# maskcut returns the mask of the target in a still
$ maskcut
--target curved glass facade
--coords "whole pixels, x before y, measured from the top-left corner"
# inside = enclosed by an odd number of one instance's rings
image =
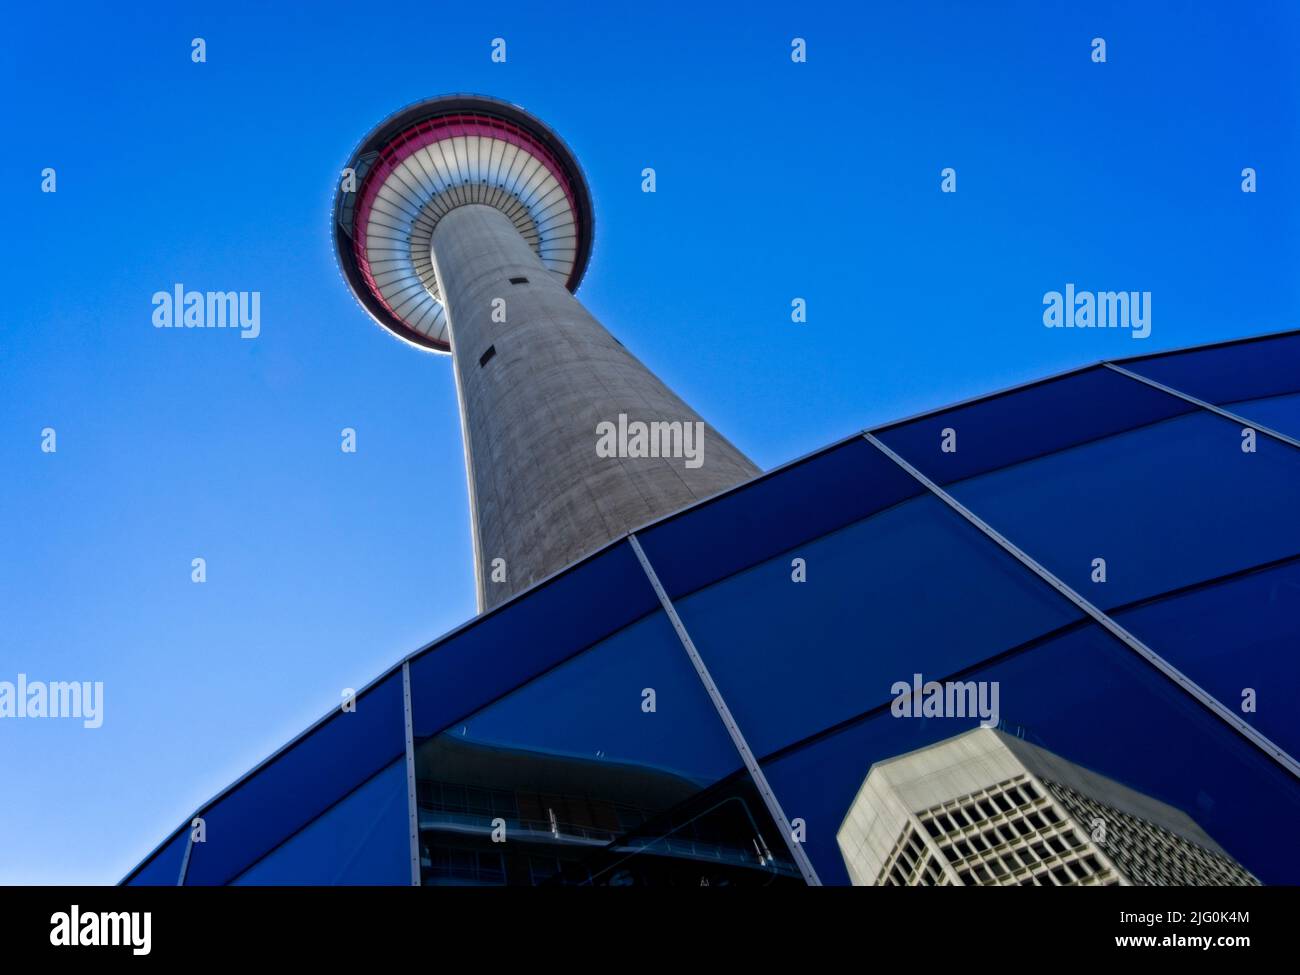
[[[199,810],[126,879],[127,884],[752,885],[850,882],[842,830],[851,810],[872,830],[872,769],[989,725],[1068,769],[1072,809],[1115,810],[1113,830],[1166,822],[1182,840],[1117,846],[1128,852],[1106,868],[1106,840],[1091,836],[1091,876],[1165,876],[1178,872],[1132,865],[1132,850],[1212,850],[1263,883],[1300,883],[1300,853],[1286,841],[1300,815],[1300,723],[1292,703],[1300,680],[1300,332],[1094,366],[857,435],[638,531],[410,656],[360,694],[353,709],[332,713]],[[1037,877],[1073,878],[1042,843],[1020,844],[1046,857]],[[1009,876],[1031,877],[1035,866],[1004,856]],[[978,792],[974,769],[947,771]]]

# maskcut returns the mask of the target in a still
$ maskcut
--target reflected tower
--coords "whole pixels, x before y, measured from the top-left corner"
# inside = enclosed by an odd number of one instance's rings
[[[481,96],[453,95],[420,102],[384,120],[355,149],[336,198],[333,229],[339,264],[354,295],[373,319],[411,346],[452,357],[461,416],[473,532],[479,609],[489,609],[632,529],[757,475],[758,469],[614,338],[574,296],[591,256],[594,224],[591,194],[574,154],[545,124],[513,105]]]

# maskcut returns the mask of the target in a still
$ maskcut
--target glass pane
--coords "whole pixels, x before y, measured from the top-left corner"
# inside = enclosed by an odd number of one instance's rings
[[[226,884],[279,845],[405,753],[404,710],[400,669],[357,698],[355,711],[338,711],[200,813],[205,822],[206,841],[194,844],[186,879],[187,885]]]
[[[233,881],[237,885],[409,885],[411,881],[411,857],[405,756],[353,792]]]
[[[923,492],[919,483],[860,436],[758,480],[638,533],[638,538],[666,591],[673,599],[756,564],[798,544],[833,531]]]
[[[1105,610],[1300,553],[1300,518],[1296,518],[1296,486],[1300,481],[1300,450],[1267,437],[1257,437],[1255,453],[1244,452],[1240,426],[1199,408],[1195,413],[1067,450],[949,486],[950,493],[1082,595]]]
[[[739,771],[625,835],[605,856],[587,861],[575,869],[565,866],[548,883],[654,887],[745,886],[804,886],[804,881],[794,865],[787,848],[747,772]]]
[[[1276,337],[1257,339],[1222,346],[1195,349],[1134,360],[1121,360],[1117,365],[1215,405],[1300,392],[1300,332]]]
[[[913,673],[946,673],[975,664],[1079,619],[1079,611],[929,492],[679,600],[675,607],[754,752],[761,756],[887,701],[896,680],[911,680]],[[795,558],[804,559],[806,582],[795,582]]]
[[[1225,403],[1223,407],[1247,420],[1296,439],[1300,439],[1300,394],[1290,394],[1261,399]]]
[[[423,882],[429,885],[482,884],[688,885],[802,883],[778,834],[750,789],[736,752],[666,616],[657,611],[443,732],[417,743],[416,765]]]
[[[1093,368],[1010,392],[879,431],[878,438],[937,483],[947,484],[1128,431],[1197,409],[1183,400],[1102,367]]]
[[[413,716],[416,737],[433,734],[658,607],[658,601],[629,545],[624,542],[573,568],[535,590],[478,619],[410,661]]]
[[[923,883],[932,869],[955,882],[1111,883],[1119,870],[1136,883],[1246,882],[1237,864],[1265,883],[1300,883],[1300,846],[1284,841],[1300,818],[1300,787],[1292,777],[1099,627],[1085,626],[980,669],[935,680],[970,682],[990,699],[996,689],[1002,739],[977,729],[977,718],[943,716],[949,705],[929,708],[936,695],[926,690],[911,717],[894,706],[878,707],[854,722],[764,763],[765,771],[788,817],[806,823],[806,850],[825,884],[849,884],[851,867],[859,882]],[[923,830],[924,857],[901,855],[914,844],[910,831]],[[1034,794],[1008,789],[1025,770]],[[1038,819],[1011,812],[1033,803]],[[944,750],[909,754],[944,742]],[[974,844],[971,834],[980,834],[984,849]]]
[[[183,828],[132,876],[126,881],[126,885],[135,886],[175,886],[178,882],[180,869],[188,840],[188,828]]]
[[[1300,560],[1252,573],[1156,601],[1116,615],[1118,622],[1246,721],[1293,756],[1300,755],[1300,724],[1296,718],[1296,693],[1300,680]]]

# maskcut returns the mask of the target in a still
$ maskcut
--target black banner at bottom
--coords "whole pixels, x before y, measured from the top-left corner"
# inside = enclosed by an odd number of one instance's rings
[[[1070,960],[1131,955],[1180,961],[1195,954],[1229,961],[1258,950],[1277,953],[1291,944],[1300,888],[1141,888],[963,891],[935,889],[746,891],[714,889],[658,891],[357,888],[23,888],[0,888],[0,934],[7,959],[59,955],[81,962],[160,959],[167,962],[242,960],[346,963],[408,958],[442,942],[439,952],[477,949],[479,959],[532,958],[597,951],[612,943],[659,952],[678,948],[704,954],[785,947],[815,952],[827,963],[840,944],[855,952],[870,951],[872,960],[925,965],[961,962],[1008,950],[1051,948]]]

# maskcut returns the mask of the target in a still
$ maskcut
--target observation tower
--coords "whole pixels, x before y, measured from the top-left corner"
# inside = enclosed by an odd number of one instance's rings
[[[357,147],[347,164],[354,177],[340,182],[332,227],[340,267],[354,295],[374,320],[411,346],[452,357],[460,409],[474,542],[479,610],[491,608],[627,532],[758,474],[756,466],[690,408],[601,325],[575,296],[592,251],[594,219],[590,190],[572,151],[548,126],[516,106],[484,96],[449,95],[413,104],[382,121]]]

